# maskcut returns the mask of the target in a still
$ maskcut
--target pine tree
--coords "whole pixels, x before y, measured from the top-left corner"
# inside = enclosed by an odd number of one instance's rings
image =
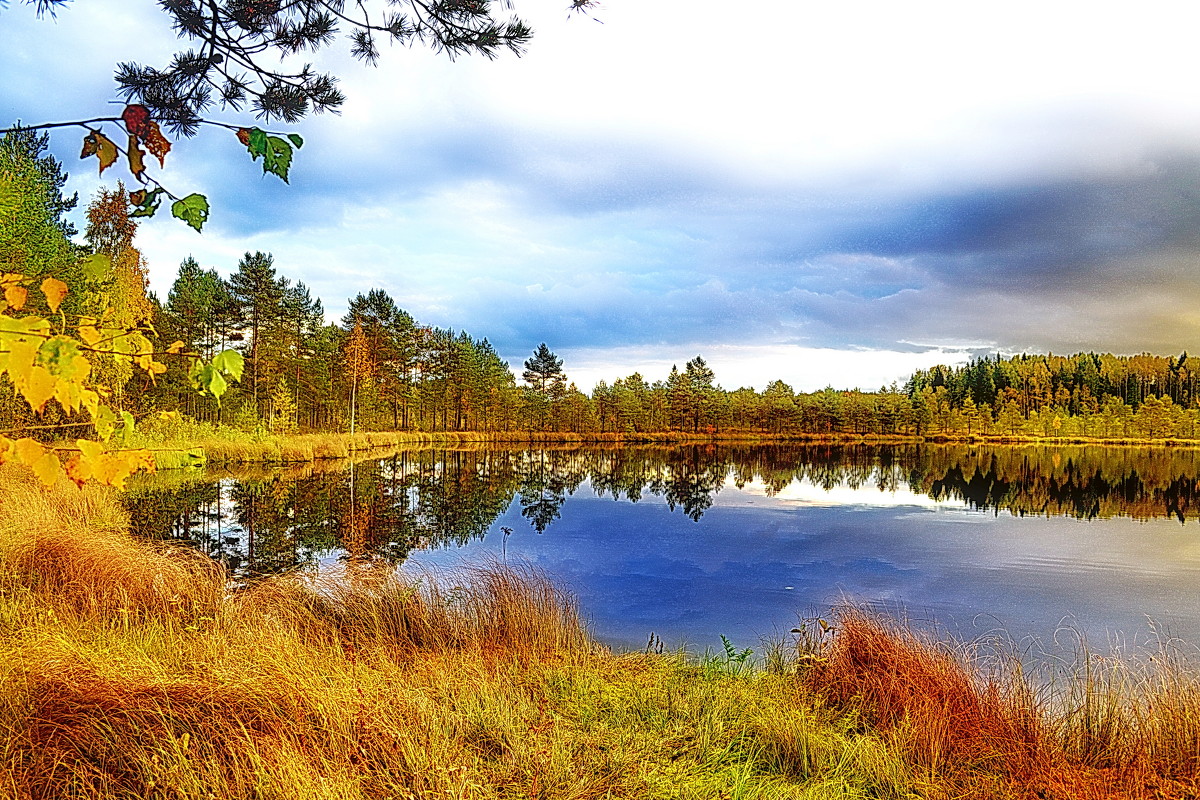
[[[232,295],[239,305],[251,339],[245,349],[251,363],[247,376],[255,414],[261,416],[259,403],[261,378],[269,373],[262,364],[268,347],[268,335],[280,318],[282,304],[287,282],[277,277],[271,253],[246,252],[229,282]]]
[[[557,357],[543,341],[535,351],[532,357],[523,362],[525,369],[522,376],[525,381],[543,395],[552,398],[562,395],[565,388],[565,374],[563,370],[563,360]]]

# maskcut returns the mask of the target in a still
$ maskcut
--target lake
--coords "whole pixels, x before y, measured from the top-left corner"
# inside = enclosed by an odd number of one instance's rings
[[[386,560],[411,573],[489,560],[534,563],[575,596],[597,639],[619,648],[642,649],[653,633],[668,646],[714,647],[724,635],[740,648],[785,635],[802,618],[828,615],[831,607],[846,602],[869,604],[970,640],[999,631],[1020,643],[1071,644],[1082,635],[1095,647],[1168,635],[1200,645],[1200,451],[1182,448],[1015,447],[915,444],[898,446],[713,445],[670,447],[420,450],[354,463],[319,463],[275,469],[177,471],[140,478],[125,496],[138,534],[187,541],[224,563],[240,582],[310,564],[326,569],[350,558]]]

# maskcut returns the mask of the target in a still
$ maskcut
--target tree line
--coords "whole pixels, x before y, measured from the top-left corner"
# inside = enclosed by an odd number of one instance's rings
[[[52,276],[73,287],[56,313],[107,320],[118,327],[143,329],[162,354],[165,374],[142,373],[116,357],[97,356],[93,374],[109,404],[140,419],[175,413],[249,430],[296,431],[398,430],[568,433],[634,436],[674,432],[693,434],[944,436],[976,435],[1123,438],[1195,438],[1200,428],[1200,357],[1086,354],[997,356],[915,372],[906,383],[870,392],[827,389],[800,393],[779,379],[762,389],[722,389],[713,370],[700,355],[658,380],[637,374],[599,383],[587,394],[568,380],[567,367],[545,342],[535,346],[519,378],[486,338],[419,322],[379,287],[353,296],[339,322],[327,323],[323,304],[304,283],[285,276],[269,252],[246,252],[225,278],[218,270],[184,258],[165,299],[149,293],[146,264],[136,245],[137,219],[124,186],[100,190],[87,207],[83,242],[66,216],[79,201],[62,193],[66,175],[46,150],[46,135],[18,129],[0,138],[0,171],[9,189],[0,200],[6,223],[0,227],[0,271],[39,280]],[[170,357],[171,349],[209,359],[225,349],[237,349],[246,358],[242,379],[217,397],[197,394],[191,359]],[[0,429],[45,429],[49,437],[69,426],[86,427],[86,421],[58,410],[36,419],[11,391],[0,392]],[[31,294],[28,311],[53,317]],[[104,260],[82,258],[91,252],[105,255]]]

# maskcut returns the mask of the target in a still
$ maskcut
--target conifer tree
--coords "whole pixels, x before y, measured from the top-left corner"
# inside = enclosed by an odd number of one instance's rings
[[[249,332],[249,342],[243,347],[250,361],[250,368],[247,375],[255,415],[261,417],[260,400],[260,387],[263,377],[269,373],[263,366],[269,345],[268,336],[278,324],[287,282],[277,277],[271,253],[255,252],[246,252],[240,261],[236,272],[230,277],[229,284],[232,295],[239,305],[245,329]],[[270,396],[264,392],[262,397]]]
[[[541,394],[547,397],[553,398],[561,395],[565,389],[565,374],[563,370],[563,360],[555,355],[543,341],[531,357],[524,362],[524,371],[521,376],[528,384]]]

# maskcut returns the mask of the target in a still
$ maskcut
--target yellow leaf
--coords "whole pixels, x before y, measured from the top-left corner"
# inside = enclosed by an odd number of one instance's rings
[[[62,301],[68,292],[68,287],[66,283],[54,278],[46,278],[41,284],[41,290],[45,296],[50,309],[53,313],[57,313]]]
[[[94,318],[88,317],[82,317],[77,328],[80,339],[89,347],[95,347],[102,337],[100,333],[96,328]]]
[[[44,455],[45,450],[41,444],[30,438],[23,438],[13,443],[12,451],[19,462],[31,466]]]
[[[14,448],[15,442],[0,434],[0,464],[4,463],[15,455]]]
[[[39,345],[36,341],[18,340],[9,343],[7,357],[7,370],[13,382],[19,385],[26,381],[36,361]]]
[[[129,450],[107,451],[102,443],[79,438],[76,442],[80,452],[69,460],[66,465],[67,474],[76,484],[81,486],[89,480],[123,489],[126,481],[131,474],[139,470],[155,471],[154,454],[147,450]]]
[[[76,444],[85,458],[91,459],[95,459],[102,455],[105,451],[105,447],[102,443],[90,440],[82,439],[77,439]]]
[[[29,373],[28,379],[23,382],[14,381],[21,393],[36,413],[41,413],[47,403],[54,395],[58,379],[43,366],[33,366]]]
[[[65,464],[65,470],[67,477],[80,487],[93,477],[93,472],[90,464],[83,459],[78,455],[73,455]]]
[[[109,453],[97,461],[94,471],[94,478],[100,483],[113,486],[119,489],[124,489],[126,479],[137,469],[138,463],[136,459],[131,459],[123,453]]]
[[[15,310],[20,310],[24,305],[26,301],[28,292],[25,287],[14,284],[7,284],[4,288],[4,293],[5,299],[11,308]]]
[[[127,151],[127,155],[129,167],[131,174],[140,181],[142,175],[145,171],[144,161],[143,163],[144,152],[140,149],[137,137],[131,133],[128,138]]]
[[[184,341],[177,340],[168,347],[166,352],[169,354],[176,354],[180,353],[185,345]]]
[[[95,420],[99,411],[99,396],[94,390],[88,389],[83,389],[80,394],[80,403],[84,409],[88,411],[90,417]]]
[[[84,138],[84,144],[80,157],[86,158],[95,154],[100,162],[99,170],[100,174],[117,160],[118,152],[115,144],[102,133],[98,131],[92,131]]]
[[[83,400],[84,389],[82,384],[59,377],[56,383],[53,397],[66,410],[71,413],[77,412]]]
[[[34,472],[37,476],[47,488],[54,486],[63,473],[62,465],[57,456],[51,451],[46,451],[43,456],[31,465]]]
[[[68,477],[79,486],[97,477],[97,472],[104,454],[104,447],[100,443],[82,439],[75,441],[81,452],[68,460],[65,466]]]
[[[72,360],[72,370],[71,374],[75,375],[75,380],[81,384],[86,380],[90,373],[91,367],[91,362],[85,357],[81,355],[76,355]]]

